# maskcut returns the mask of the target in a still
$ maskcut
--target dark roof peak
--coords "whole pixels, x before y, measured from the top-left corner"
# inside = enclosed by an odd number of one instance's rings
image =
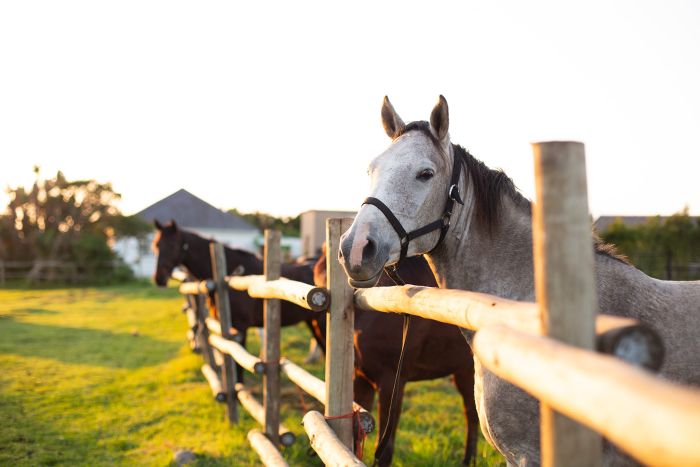
[[[157,220],[164,223],[174,219],[181,227],[202,228],[212,228],[251,231],[256,231],[257,229],[239,216],[222,211],[186,190],[182,188],[135,214],[150,222]]]

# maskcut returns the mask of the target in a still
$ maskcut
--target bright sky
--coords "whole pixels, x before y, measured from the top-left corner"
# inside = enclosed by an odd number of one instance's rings
[[[534,198],[531,141],[572,138],[586,143],[590,204],[593,214],[670,214],[690,205],[691,213],[700,214],[700,3],[692,0],[551,2],[530,1],[398,2],[233,2],[131,1],[109,2],[91,1],[0,2],[0,187],[31,183],[35,163],[47,177],[61,168],[69,179],[88,178],[109,181],[123,194],[122,210],[130,214],[183,187],[219,207],[293,215],[308,209],[356,209],[367,193],[366,165],[389,144],[380,122],[381,98],[387,93],[404,121],[427,119],[439,94],[444,94],[450,106],[450,136],[490,166],[503,168],[527,197]]]

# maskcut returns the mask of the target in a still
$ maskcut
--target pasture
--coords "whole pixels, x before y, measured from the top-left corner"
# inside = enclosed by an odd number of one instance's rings
[[[223,406],[213,401],[209,388],[200,371],[201,357],[190,352],[185,340],[186,320],[180,310],[183,298],[173,289],[162,290],[145,284],[87,289],[0,289],[0,465],[169,465],[177,449],[189,449],[198,454],[194,465],[258,465],[257,456],[246,441],[246,433],[258,424],[242,411],[240,424],[230,428],[224,418]],[[461,401],[449,379],[407,384],[394,465],[417,466],[459,465],[463,452],[465,431]],[[310,396],[303,396],[282,376],[282,420],[298,437],[296,444],[282,452],[291,465],[321,465],[319,459],[308,456],[309,443],[299,423],[307,408],[321,408]],[[305,358],[308,342],[308,331],[297,325],[282,330],[282,354],[299,363]],[[504,465],[499,455],[481,439],[479,443],[477,466]],[[259,344],[256,332],[249,332],[249,350],[257,355]],[[247,374],[246,381],[259,396],[260,378]],[[372,461],[374,436],[365,443],[365,461]],[[323,377],[323,364],[304,365],[317,376]]]

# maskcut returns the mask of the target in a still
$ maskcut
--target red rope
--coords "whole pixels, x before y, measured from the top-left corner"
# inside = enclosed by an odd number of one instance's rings
[[[355,455],[361,460],[363,459],[364,444],[367,434],[362,425],[360,418],[360,410],[353,410],[352,412],[336,416],[324,416],[325,420],[348,419],[348,418],[353,420],[353,428],[355,429],[354,438]]]

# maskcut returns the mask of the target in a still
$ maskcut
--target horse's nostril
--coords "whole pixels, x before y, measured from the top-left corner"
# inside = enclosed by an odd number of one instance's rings
[[[363,260],[370,259],[374,257],[377,253],[377,248],[376,243],[373,239],[368,237],[367,242],[363,250]]]

